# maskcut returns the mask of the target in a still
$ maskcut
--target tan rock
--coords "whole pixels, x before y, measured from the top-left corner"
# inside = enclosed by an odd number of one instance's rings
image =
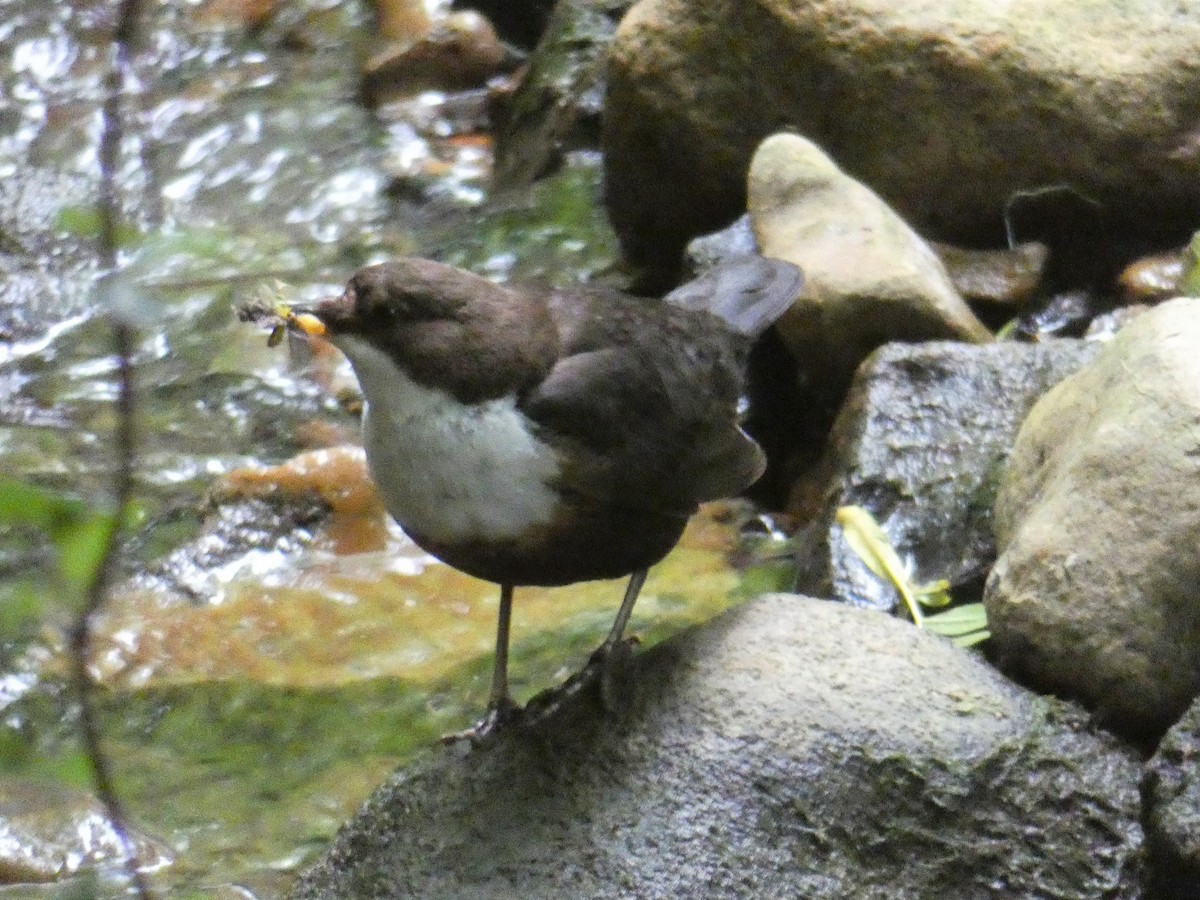
[[[1123,328],[1095,360],[1056,386],[1035,405],[1020,430],[1001,481],[993,515],[999,555],[985,593],[996,658],[1007,670],[1041,688],[1083,699],[1107,725],[1129,733],[1156,735],[1182,713],[1200,689],[1200,554],[1200,305],[1200,299],[1182,298],[1152,308]]]
[[[818,146],[799,135],[783,133],[764,140],[751,161],[748,192],[752,227],[762,255],[794,262],[805,272],[805,289],[795,306],[777,325],[778,332],[802,365],[828,385],[845,384],[861,361],[876,347],[893,340],[914,342],[932,339],[954,339],[979,343],[993,337],[954,290],[946,270],[932,249],[870,189],[842,172]]]

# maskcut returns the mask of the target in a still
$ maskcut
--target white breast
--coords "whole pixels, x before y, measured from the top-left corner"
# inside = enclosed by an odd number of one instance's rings
[[[549,523],[558,497],[548,483],[560,472],[555,452],[532,435],[528,422],[510,398],[464,406],[443,390],[418,385],[375,348],[360,340],[342,337],[337,342],[352,364],[366,399],[363,420],[364,443],[370,471],[389,512],[400,524],[437,542],[516,537],[529,526]]]

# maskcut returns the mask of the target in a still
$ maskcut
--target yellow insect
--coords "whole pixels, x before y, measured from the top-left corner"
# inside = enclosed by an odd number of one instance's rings
[[[309,336],[322,336],[326,329],[324,323],[312,313],[295,313],[287,303],[279,302],[273,306],[273,312],[278,320],[273,326],[267,341],[268,347],[275,347],[281,342],[288,326],[291,325]]]

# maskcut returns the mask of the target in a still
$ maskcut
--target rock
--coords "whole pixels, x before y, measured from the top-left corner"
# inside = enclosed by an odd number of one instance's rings
[[[1189,266],[1188,251],[1184,249],[1156,254],[1138,259],[1128,265],[1119,275],[1118,283],[1123,299],[1128,303],[1152,303],[1179,295],[1181,282]]]
[[[1097,316],[1091,320],[1085,333],[1085,338],[1089,340],[1104,341],[1110,340],[1117,332],[1143,313],[1147,311],[1149,307],[1138,304],[1120,307]]]
[[[814,385],[830,385],[829,393],[841,393],[857,366],[873,349],[889,341],[917,341],[944,338],[986,343],[992,335],[958,296],[937,256],[873,191],[843,173],[815,144],[797,135],[784,133],[766,139],[755,153],[749,171],[749,207],[753,232],[763,255],[799,264],[805,275],[805,289],[791,310],[776,324],[776,330]]]
[[[685,262],[685,271],[689,277],[695,277],[702,272],[736,256],[758,254],[760,251],[751,226],[749,214],[740,217],[724,229],[692,239],[687,246]]]
[[[990,250],[975,250],[938,243],[931,246],[946,269],[956,292],[974,309],[997,311],[1010,317],[1033,296],[1041,281],[1049,250],[1044,243],[1028,242],[1010,249]]]
[[[1122,732],[1156,736],[1184,711],[1200,686],[1200,554],[1200,470],[1200,299],[1172,300],[1141,315],[1124,328],[1092,363],[1058,385],[1035,405],[1019,433],[999,489],[995,510],[995,529],[1000,556],[987,584],[986,600],[997,660],[1003,667],[1033,685],[1084,700],[1106,724]]]
[[[1021,244],[1011,249],[979,250],[934,242],[929,245],[941,261],[956,292],[976,311],[1000,312],[1009,317],[1031,298],[1040,283],[1048,252],[1046,245],[1035,242]],[[759,247],[752,230],[749,215],[742,215],[726,228],[693,239],[687,246],[684,269],[691,276],[733,256],[760,253]]]
[[[375,13],[376,35],[388,41],[401,41],[411,43],[424,37],[430,32],[433,23],[424,0],[372,0],[371,5]]]
[[[594,694],[582,694],[528,732],[511,732],[486,751],[441,750],[422,757],[378,790],[291,894],[292,898],[468,897],[525,898],[772,897],[843,898],[1005,896],[1136,897],[1138,880],[1137,763],[1109,739],[1090,733],[1070,707],[1022,692],[973,655],[888,616],[792,595],[762,597],[636,657],[638,695],[620,722],[604,718]]]
[[[902,558],[912,558],[916,583],[947,579],[953,585],[980,581],[996,557],[991,515],[998,475],[1021,423],[1038,397],[1096,355],[1100,345],[1063,339],[1042,344],[998,342],[982,346],[936,341],[921,345],[889,344],[876,352],[861,366],[834,427],[822,469],[826,474],[817,486],[824,505],[799,542],[803,590],[861,605],[890,609],[900,601],[893,587],[873,574],[847,543],[833,516],[839,506],[854,505],[866,508],[881,525]],[[799,491],[793,495],[790,512],[811,519],[806,497]]]
[[[1181,720],[1169,730],[1145,769],[1142,787],[1146,841],[1154,882],[1154,896],[1162,900],[1190,900],[1200,895],[1200,783],[1195,762],[1200,756],[1200,705],[1193,703]]]
[[[606,53],[619,20],[631,4],[631,0],[565,0],[555,6],[526,73],[512,98],[508,100],[496,136],[494,185],[501,189],[523,186],[559,166],[566,151],[579,148],[596,149],[600,143],[600,114],[604,103]]]
[[[715,4],[708,0],[642,0],[625,16],[612,49],[604,135],[609,210],[629,260],[639,265],[674,267],[686,240],[724,225],[744,210],[744,172],[757,143],[782,127],[794,128],[828,149],[843,168],[879,192],[914,227],[933,238],[971,245],[1001,244],[1004,204],[1019,192],[1066,183],[1108,211],[1107,224],[1133,234],[1170,229],[1187,235],[1200,214],[1200,149],[1192,108],[1198,87],[1195,48],[1200,41],[1200,19],[1171,0],[1138,0],[1099,7],[1090,0],[1065,0],[1051,5],[1035,0],[894,3],[889,0],[762,0]]]
[[[514,70],[524,60],[500,42],[488,19],[477,13],[466,11],[452,14],[432,24],[427,32],[413,40],[409,39],[388,43],[372,55],[365,65],[361,86],[363,101],[372,107],[432,90],[459,91],[482,87],[491,77]]]

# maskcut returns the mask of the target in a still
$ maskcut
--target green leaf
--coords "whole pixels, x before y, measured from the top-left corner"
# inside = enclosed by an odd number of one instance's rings
[[[923,585],[913,585],[904,565],[879,524],[866,509],[856,506],[843,506],[836,511],[835,520],[842,528],[846,541],[872,572],[893,584],[905,602],[916,625],[950,638],[960,646],[971,646],[988,638],[986,611],[981,603],[967,604],[935,614],[922,614],[920,606],[947,607],[952,601],[948,580],[940,580]]]
[[[101,230],[101,216],[98,208],[94,206],[66,206],[58,211],[56,222],[57,229],[78,238],[95,239],[99,237]],[[117,243],[122,247],[127,247],[136,243],[141,236],[137,229],[127,224],[119,223],[116,230]]]
[[[44,532],[57,547],[60,571],[69,589],[77,593],[82,593],[101,562],[114,521],[111,513],[92,507],[80,500],[56,491],[22,482],[12,478],[0,476],[0,524],[35,527]]]
[[[64,750],[60,756],[51,760],[47,760],[44,766],[45,771],[59,781],[74,787],[87,790],[93,787],[93,765],[87,754],[80,750]]]
[[[70,524],[86,514],[86,505],[75,499],[8,477],[0,476],[0,524],[34,526],[53,536],[58,529]]]
[[[46,607],[45,586],[34,578],[24,578],[0,588],[0,639],[11,637],[34,627],[44,619]]]
[[[59,566],[62,576],[73,591],[81,593],[87,588],[103,560],[114,524],[112,515],[98,514],[78,521],[70,528],[62,530],[54,539],[59,551]]]
[[[995,337],[997,341],[1008,340],[1013,338],[1020,324],[1020,318],[1013,318],[1004,323],[996,333]]]
[[[1184,253],[1184,260],[1185,270],[1180,283],[1179,289],[1182,294],[1188,296],[1200,296],[1200,232],[1196,232]]]
[[[926,616],[925,627],[929,630],[950,638],[960,646],[972,646],[990,637],[985,607],[980,603],[963,605],[937,614]]]
[[[943,578],[925,585],[914,586],[913,591],[916,598],[923,606],[938,608],[948,606],[952,601],[949,582]]]

